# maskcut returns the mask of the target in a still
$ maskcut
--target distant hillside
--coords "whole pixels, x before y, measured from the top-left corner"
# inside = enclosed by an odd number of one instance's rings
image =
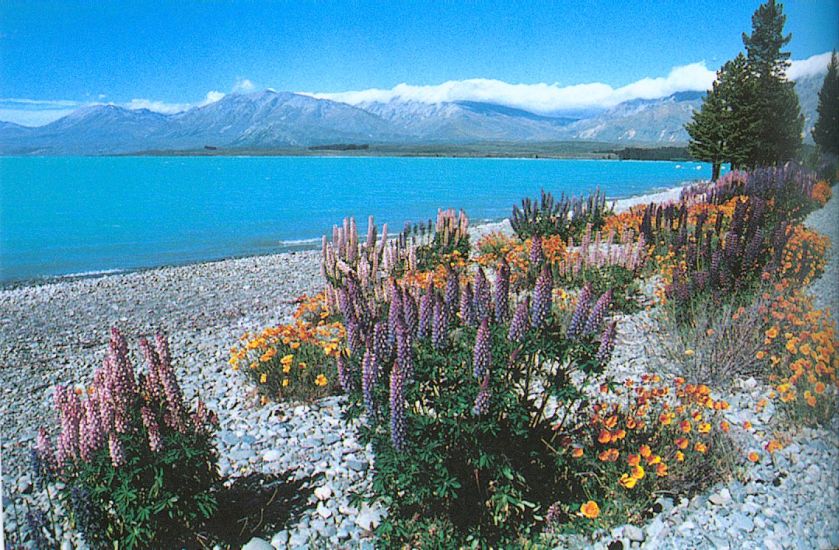
[[[46,155],[117,154],[151,151],[183,151],[204,150],[222,153],[227,150],[291,150],[352,143],[369,145],[377,150],[387,147],[405,148],[440,145],[499,144],[528,144],[560,142],[599,142],[637,146],[684,146],[689,140],[683,126],[702,102],[702,92],[682,92],[661,99],[627,101],[612,108],[578,117],[546,116],[497,104],[468,101],[431,104],[409,101],[371,102],[354,106],[299,94],[266,90],[249,94],[231,94],[214,103],[170,115],[109,105],[85,107],[42,127],[29,128],[9,123],[0,123],[0,154]],[[810,132],[816,116],[817,95],[823,76],[817,75],[798,80],[796,87],[806,119],[806,138],[811,141]]]

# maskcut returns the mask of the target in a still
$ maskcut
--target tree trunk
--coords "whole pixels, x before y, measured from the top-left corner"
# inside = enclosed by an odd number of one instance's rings
[[[714,183],[718,179],[720,174],[721,168],[721,163],[719,162],[714,162],[712,165],[712,177],[711,179]]]

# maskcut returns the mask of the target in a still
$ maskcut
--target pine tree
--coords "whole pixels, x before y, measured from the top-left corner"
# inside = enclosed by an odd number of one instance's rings
[[[746,59],[741,52],[735,59],[728,62],[717,72],[717,77],[704,99],[701,110],[694,112],[692,121],[685,127],[690,136],[689,151],[694,158],[712,163],[712,180],[716,180],[719,175],[721,163],[730,162],[734,168],[747,164],[753,155],[753,148],[756,141],[757,126],[755,122],[754,104],[756,95],[754,81],[747,65]]]
[[[800,112],[799,102],[792,83],[786,77],[790,54],[782,49],[791,41],[791,34],[784,35],[783,30],[786,18],[782,4],[776,4],[774,0],[769,0],[757,9],[752,18],[752,34],[742,36],[748,55],[748,66],[755,78],[758,91],[755,105],[756,109],[757,142],[747,163],[753,165],[776,164],[793,158],[801,146],[804,119]]]
[[[690,136],[688,151],[693,158],[712,163],[712,181],[716,181],[719,177],[721,165],[726,159],[728,152],[728,133],[724,123],[725,111],[722,99],[718,92],[718,85],[716,81],[712,89],[708,91],[704,99],[700,110],[694,111],[692,121],[687,124],[685,128]]]
[[[818,111],[818,119],[812,131],[813,138],[821,151],[835,155],[839,155],[839,58],[834,50],[821,90],[819,94]]]

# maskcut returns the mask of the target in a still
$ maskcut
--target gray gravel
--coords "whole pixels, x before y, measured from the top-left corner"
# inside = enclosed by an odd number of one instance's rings
[[[828,257],[828,261],[824,274],[810,285],[810,292],[814,297],[817,308],[829,307],[834,315],[839,315],[839,253],[836,248],[839,244],[839,199],[835,195],[839,193],[839,187],[834,188],[834,197],[822,208],[809,215],[805,222],[808,227],[830,237],[832,245],[831,252]]]

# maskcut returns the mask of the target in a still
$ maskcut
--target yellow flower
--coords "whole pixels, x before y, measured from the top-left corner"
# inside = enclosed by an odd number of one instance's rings
[[[684,453],[681,451],[677,451],[675,455],[678,462],[680,462],[684,461],[685,457]]]
[[[308,366],[306,362],[301,361],[301,362],[298,363],[298,365],[300,369],[304,369]]]
[[[282,385],[283,387],[287,387],[289,384],[289,379],[285,378],[284,380],[283,378]]]
[[[282,365],[289,365],[293,362],[294,356],[293,354],[287,354],[280,361]]]
[[[327,385],[328,381],[328,380],[323,374],[319,374],[316,378],[315,380],[315,384],[322,387],[323,386]]]
[[[645,471],[643,467],[639,465],[638,465],[631,467],[631,476],[636,479],[640,480],[644,478],[645,476]]]
[[[600,513],[600,509],[597,503],[591,500],[590,500],[581,506],[580,511],[583,516],[590,519],[594,519],[598,517]]]
[[[284,366],[283,364],[282,370],[284,374],[288,374],[291,370],[291,365],[289,364],[285,364]]]
[[[620,477],[619,483],[624,487],[628,489],[632,489],[637,483],[638,479],[629,475],[625,473]]]
[[[265,384],[267,381],[267,373],[263,373],[260,377],[260,383]]]

